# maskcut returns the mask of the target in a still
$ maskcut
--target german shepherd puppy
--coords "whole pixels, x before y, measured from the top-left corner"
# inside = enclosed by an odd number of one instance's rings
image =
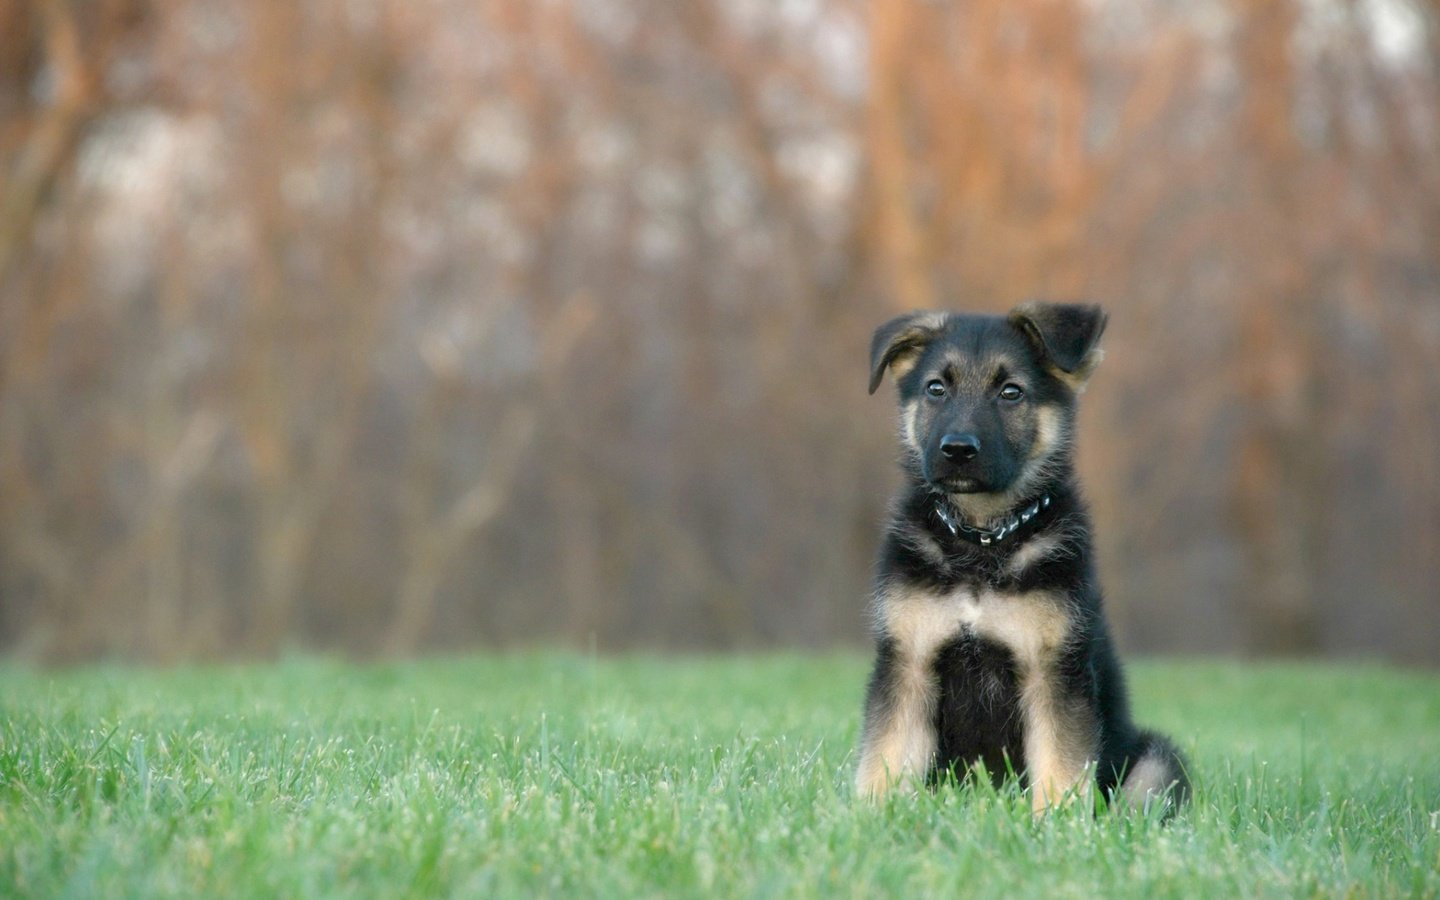
[[[880,552],[873,607],[877,654],[866,696],[857,793],[877,799],[899,783],[933,782],[948,773],[968,775],[979,762],[998,784],[1009,770],[1022,776],[1037,814],[1072,794],[1088,797],[1096,784],[1106,797],[1148,808],[1159,801],[1172,809],[1189,795],[1184,763],[1171,741],[1137,727],[1131,720],[1123,674],[1106,627],[1091,549],[1089,516],[1075,484],[1072,455],[1076,400],[1102,356],[1098,343],[1108,317],[1098,306],[1028,303],[1002,317],[919,311],[882,324],[873,337],[869,389],[873,395],[887,369],[898,387],[905,487],[894,503]]]

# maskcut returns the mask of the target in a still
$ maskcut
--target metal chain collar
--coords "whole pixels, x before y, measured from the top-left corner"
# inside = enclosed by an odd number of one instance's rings
[[[991,529],[980,529],[966,524],[951,507],[947,499],[943,497],[936,502],[935,511],[941,520],[954,536],[964,536],[986,547],[999,543],[1012,536],[1024,525],[1029,523],[1040,511],[1049,507],[1052,501],[1047,493],[1024,508],[1011,513],[997,526]]]

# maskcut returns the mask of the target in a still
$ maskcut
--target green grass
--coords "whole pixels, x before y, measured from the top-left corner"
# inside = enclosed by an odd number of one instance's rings
[[[1147,663],[1131,668],[1140,719],[1175,735],[1193,759],[1196,803],[1173,824],[1067,809],[1035,821],[1017,793],[954,787],[873,806],[854,802],[849,785],[866,660],[859,655],[600,659],[561,654],[533,654],[372,666],[303,658],[267,666],[154,670],[96,668],[56,673],[0,666],[0,896],[475,896],[931,896],[1271,896],[1440,894],[1440,677],[1358,666]]]

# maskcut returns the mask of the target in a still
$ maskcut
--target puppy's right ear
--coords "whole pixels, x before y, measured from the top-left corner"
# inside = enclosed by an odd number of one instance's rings
[[[892,370],[892,376],[897,378],[909,371],[921,351],[929,341],[938,335],[944,323],[944,314],[932,312],[914,312],[891,320],[877,328],[871,341],[869,394],[873,394],[877,389],[887,368]]]

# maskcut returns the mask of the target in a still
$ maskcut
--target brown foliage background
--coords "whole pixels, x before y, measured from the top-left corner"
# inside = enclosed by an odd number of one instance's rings
[[[267,655],[297,644],[372,654],[549,640],[601,647],[725,648],[858,642],[877,525],[894,478],[890,404],[864,395],[866,338],[882,318],[917,305],[1000,311],[1027,297],[1100,299],[1113,311],[1107,360],[1085,400],[1080,468],[1096,508],[1111,614],[1124,645],[1149,652],[1336,653],[1440,662],[1440,7],[1407,0],[1270,0],[1135,4],[1061,0],[860,3],[856,0],[432,0],[325,0],[245,4],[209,0],[0,0],[0,647],[37,659]]]

